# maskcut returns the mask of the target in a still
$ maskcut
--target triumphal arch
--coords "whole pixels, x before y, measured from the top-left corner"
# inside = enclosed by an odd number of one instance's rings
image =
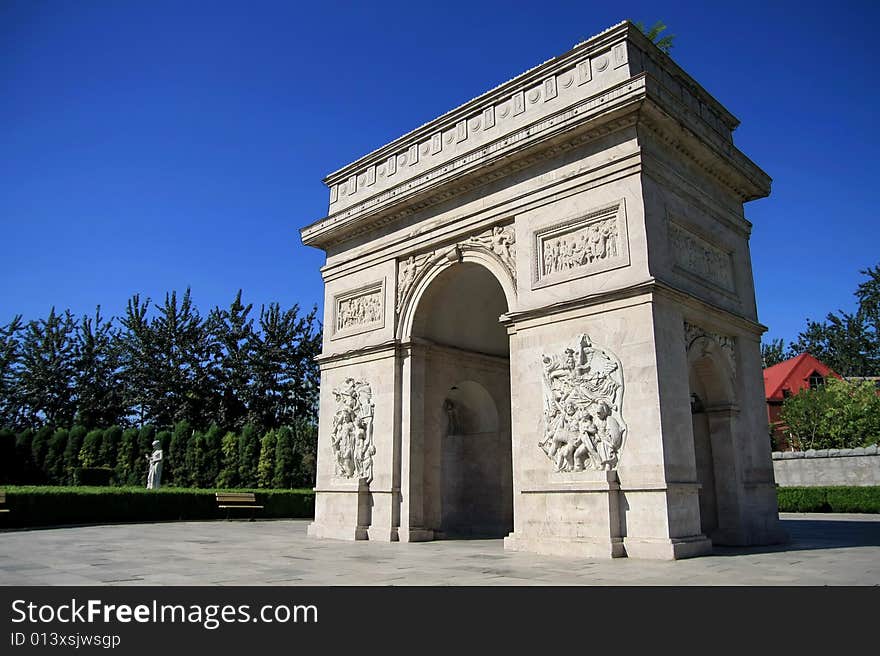
[[[329,214],[301,231],[303,243],[326,251],[324,342],[321,356],[320,426],[315,519],[308,532],[315,537],[409,542],[465,536],[500,536],[506,548],[577,557],[681,558],[706,553],[715,545],[767,544],[781,540],[763,394],[760,344],[744,202],[769,195],[770,178],[732,144],[738,120],[630,23],[625,21],[466,103],[328,176]]]

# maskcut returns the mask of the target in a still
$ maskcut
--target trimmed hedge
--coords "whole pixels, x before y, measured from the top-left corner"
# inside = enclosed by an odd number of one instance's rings
[[[157,490],[148,490],[138,487],[66,487],[44,486],[8,486],[6,490],[6,506],[11,512],[0,514],[0,527],[12,528],[96,523],[141,522],[172,520],[223,519],[227,513],[218,509],[214,494],[219,491],[238,492],[254,492],[263,509],[256,511],[255,518],[310,518],[314,516],[314,493],[310,490],[278,490],[268,489],[226,490],[179,488],[161,488]],[[250,515],[241,512],[233,513],[230,517],[245,517]]]
[[[777,493],[779,512],[822,512],[845,513],[880,513],[880,486],[866,486],[862,487],[849,486],[845,487],[777,487]]]

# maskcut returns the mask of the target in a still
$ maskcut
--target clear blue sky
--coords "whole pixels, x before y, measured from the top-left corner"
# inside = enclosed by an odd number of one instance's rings
[[[0,324],[20,312],[26,319],[44,316],[52,305],[85,314],[101,303],[107,314],[119,314],[134,291],[157,298],[190,285],[201,310],[230,302],[240,287],[253,303],[321,304],[323,252],[302,246],[297,229],[325,215],[328,195],[320,180],[331,171],[623,19],[664,20],[676,36],[673,58],[743,122],[735,134],[736,145],[774,178],[772,196],[747,205],[760,320],[771,328],[767,337],[794,338],[808,318],[822,318],[830,310],[852,308],[858,270],[880,262],[876,193],[879,186],[876,116],[880,102],[876,32],[880,11],[876,2],[769,2],[709,3],[514,1],[332,3],[328,2],[196,2],[151,0],[9,1],[0,2],[0,216],[3,246],[0,261]]]

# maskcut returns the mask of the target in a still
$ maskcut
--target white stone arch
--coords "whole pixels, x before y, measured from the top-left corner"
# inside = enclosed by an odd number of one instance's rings
[[[418,308],[423,297],[433,281],[445,271],[458,263],[475,263],[487,269],[501,286],[509,311],[516,306],[516,282],[511,272],[501,259],[482,245],[463,242],[433,256],[422,271],[417,274],[414,281],[407,291],[403,300],[397,328],[397,339],[408,340],[411,336]]]
[[[707,398],[701,400],[709,407],[725,407],[732,408],[736,406],[737,402],[735,381],[736,375],[731,362],[732,354],[726,353],[717,340],[707,335],[701,335],[692,340],[687,349],[687,362],[689,375],[695,376],[705,391]]]

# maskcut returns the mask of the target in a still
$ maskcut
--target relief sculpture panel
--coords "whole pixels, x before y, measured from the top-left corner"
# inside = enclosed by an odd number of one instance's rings
[[[334,471],[336,476],[346,478],[357,478],[367,483],[371,482],[373,477],[373,456],[377,453],[373,440],[373,428],[374,406],[371,387],[366,381],[347,378],[344,385],[332,390],[336,408],[331,427],[331,445],[334,455]]]
[[[586,333],[578,336],[576,343],[559,355],[542,355],[544,435],[538,445],[551,461],[556,472],[574,472],[588,470],[612,470],[617,467],[627,428],[622,416],[622,404],[624,389],[623,373],[619,359],[610,351],[595,346]]]
[[[628,264],[629,260],[623,201],[614,204],[564,222],[536,231],[534,244],[535,258],[533,272],[534,288],[604,271]]]
[[[669,244],[675,265],[680,269],[698,278],[703,282],[707,282],[728,292],[735,293],[733,268],[730,254],[726,251],[677,223],[669,221]]]
[[[384,326],[384,284],[379,282],[335,297],[334,302],[335,311],[334,322],[334,337],[345,336],[368,330],[375,329]]]

